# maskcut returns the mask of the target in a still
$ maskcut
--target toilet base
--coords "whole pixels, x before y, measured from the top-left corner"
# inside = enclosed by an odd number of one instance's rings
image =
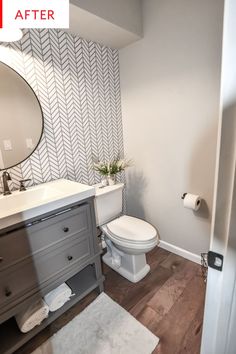
[[[150,266],[146,263],[146,258],[145,254],[137,255],[123,254],[121,257],[121,263],[119,267],[115,264],[110,252],[108,251],[102,258],[103,262],[106,264],[115,271],[117,272],[125,278],[134,283],[138,282],[142,279],[148,274],[150,270]]]

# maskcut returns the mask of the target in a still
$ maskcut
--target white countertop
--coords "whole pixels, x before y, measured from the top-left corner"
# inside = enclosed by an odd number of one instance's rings
[[[38,216],[77,202],[95,195],[95,189],[94,187],[64,179],[60,179],[51,182],[45,183],[29,188],[25,191],[16,191],[9,195],[6,196],[0,195],[0,229],[2,229],[12,225]]]

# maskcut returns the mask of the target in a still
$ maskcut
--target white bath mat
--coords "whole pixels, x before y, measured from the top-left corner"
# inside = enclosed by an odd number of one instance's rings
[[[81,313],[46,342],[34,351],[33,354],[151,354],[160,340],[125,310],[104,293],[102,293]]]

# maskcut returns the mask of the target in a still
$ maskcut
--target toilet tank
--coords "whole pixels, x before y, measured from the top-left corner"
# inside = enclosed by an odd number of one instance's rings
[[[96,190],[94,203],[95,207],[96,223],[98,227],[105,224],[111,220],[117,217],[121,214],[122,210],[122,194],[124,186],[123,182],[112,186],[101,187],[101,185],[96,185],[94,186]]]

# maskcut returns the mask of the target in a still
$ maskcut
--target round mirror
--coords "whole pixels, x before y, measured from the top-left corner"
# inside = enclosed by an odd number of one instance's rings
[[[22,162],[32,154],[38,145],[42,136],[43,128],[43,116],[41,106],[33,90],[29,85],[18,73],[8,66],[0,62],[0,170],[7,169],[16,165]]]

